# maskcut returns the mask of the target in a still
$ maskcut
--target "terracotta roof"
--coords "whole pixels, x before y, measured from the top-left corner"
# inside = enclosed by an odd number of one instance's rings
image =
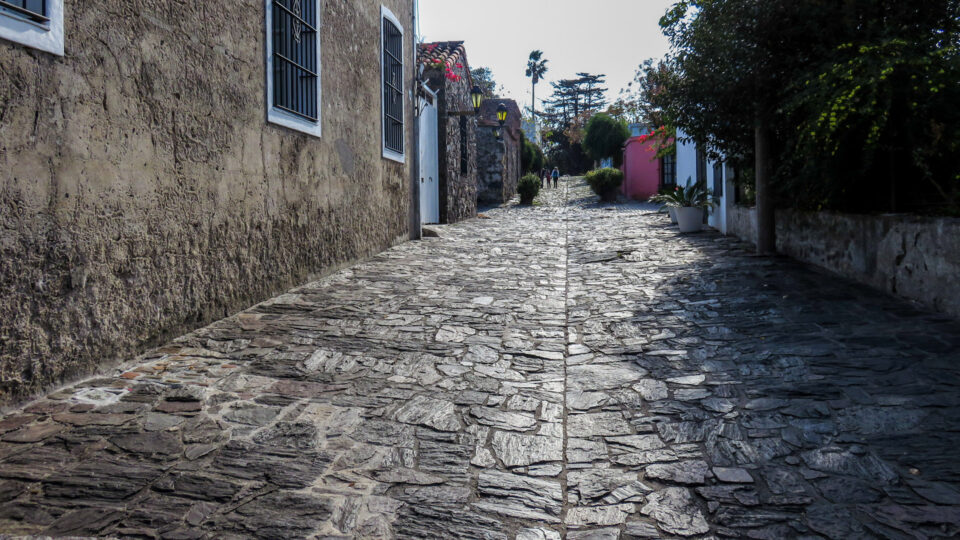
[[[512,99],[506,99],[488,98],[483,101],[478,121],[479,125],[484,126],[499,126],[496,113],[498,107],[501,103],[505,105],[508,110],[507,120],[504,127],[514,135],[520,130],[522,122],[522,116],[518,104]]]
[[[446,67],[453,67],[458,63],[464,63],[466,56],[464,41],[447,41],[445,42],[424,43],[418,45],[418,57],[420,63],[428,66],[439,62],[446,65]]]

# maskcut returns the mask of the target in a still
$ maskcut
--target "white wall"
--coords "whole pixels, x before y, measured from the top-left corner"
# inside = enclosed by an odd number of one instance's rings
[[[691,185],[696,181],[696,170],[697,154],[696,145],[692,142],[683,142],[678,140],[686,136],[685,132],[678,129],[677,158],[677,183],[681,186],[688,186],[687,179]],[[728,209],[733,203],[733,190],[732,177],[725,163],[721,172],[723,179],[723,193],[716,205],[712,208],[708,217],[708,224],[722,233],[727,234],[727,222]],[[717,161],[707,160],[706,169],[706,187],[712,195],[714,183],[714,166]]]
[[[676,177],[678,186],[686,186],[689,177],[692,184],[696,179],[696,148],[694,142],[683,142],[679,140],[687,135],[682,130],[677,129],[677,154]]]
[[[727,222],[728,210],[733,204],[733,191],[732,172],[727,164],[723,163],[719,172],[723,183],[722,195],[717,200],[715,205],[711,208],[708,220],[708,224],[716,229],[723,234],[727,235]],[[717,162],[708,160],[707,165],[707,186],[712,196],[715,178],[715,172],[714,167]]]

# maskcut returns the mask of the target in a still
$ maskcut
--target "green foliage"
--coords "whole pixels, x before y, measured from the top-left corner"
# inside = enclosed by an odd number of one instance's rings
[[[536,152],[533,144],[524,137],[521,137],[521,171],[524,173],[529,173],[534,171],[533,164],[536,157]]]
[[[685,208],[689,207],[708,208],[714,204],[705,187],[696,183],[692,183],[690,178],[687,178],[687,187],[676,186],[672,189],[661,190],[661,192],[651,197],[650,202],[658,203],[663,205],[662,210],[665,208]]]
[[[543,76],[548,70],[547,66],[548,60],[543,59],[543,51],[539,50],[534,50],[529,54],[528,61],[525,73],[525,77],[531,77],[533,85],[536,85]]]
[[[545,165],[545,157],[542,150],[535,144],[527,139],[525,135],[521,131],[521,169],[523,173],[533,173],[538,174]]]
[[[648,59],[638,66],[633,80],[628,83],[627,87],[621,90],[618,99],[611,107],[611,113],[616,117],[630,123],[641,123],[651,127],[666,126],[668,121],[656,98],[662,87],[662,79],[669,75],[669,69],[665,62]]]
[[[585,176],[586,181],[596,195],[600,197],[602,201],[609,202],[615,201],[624,178],[623,172],[615,168],[602,168],[588,172]]]
[[[518,185],[518,193],[520,196],[520,204],[530,205],[538,194],[541,187],[541,180],[537,175],[531,174],[527,174],[520,179]]]
[[[830,60],[794,82],[795,94],[784,108],[796,126],[789,143],[804,156],[820,155],[821,159],[812,164],[787,156],[784,167],[799,171],[803,180],[825,176],[825,168],[847,178],[844,182],[813,182],[814,190],[806,189],[810,207],[839,206],[860,211],[913,209],[922,211],[933,206],[956,213],[960,203],[960,115],[955,103],[960,100],[958,50],[954,46],[929,50],[903,39],[896,38],[872,44],[845,43],[838,47]],[[785,175],[782,181],[791,190],[803,189],[795,179]],[[875,195],[864,198],[864,189]]]
[[[614,163],[618,165],[622,160],[622,147],[624,143],[630,136],[630,132],[627,126],[623,121],[617,120],[605,113],[597,113],[587,122],[582,145],[589,156],[595,160],[599,160],[609,157],[614,157]]]
[[[581,145],[583,127],[591,115],[605,106],[605,74],[578,73],[576,78],[557,81],[550,83],[554,90],[552,97],[546,101],[546,110],[538,116],[545,122],[545,137],[546,153],[551,164],[570,174],[575,174],[588,170],[593,164]]]
[[[497,88],[497,84],[490,69],[486,67],[478,67],[470,70],[472,80],[475,85],[479,86],[482,91],[485,98],[499,98],[500,96]]]
[[[720,152],[739,165],[752,163],[755,128],[759,122],[770,130],[778,204],[811,209],[826,208],[849,211],[960,211],[960,90],[960,0],[927,0],[922,7],[900,0],[689,0],[676,2],[660,22],[674,49],[662,65],[643,67],[643,83],[653,91],[641,92],[645,108],[662,114],[665,124],[682,127],[687,135],[710,148],[711,158]]]
[[[523,172],[530,173],[539,173],[544,166],[545,158],[542,151],[538,146],[529,141],[525,141],[523,153],[527,160],[527,165]]]
[[[532,82],[532,89],[531,112],[536,118],[536,86],[540,80],[548,70],[547,66],[548,60],[543,59],[543,51],[539,50],[533,50],[529,55],[525,73],[525,77],[530,77]]]

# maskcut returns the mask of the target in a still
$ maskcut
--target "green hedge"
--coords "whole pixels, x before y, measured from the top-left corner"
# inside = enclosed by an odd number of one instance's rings
[[[518,186],[518,192],[520,196],[520,204],[530,205],[539,192],[541,185],[541,181],[536,174],[527,174],[520,179]]]
[[[603,202],[611,202],[615,201],[623,181],[623,172],[618,169],[608,167],[594,170],[587,173],[585,179],[591,188],[600,198]]]

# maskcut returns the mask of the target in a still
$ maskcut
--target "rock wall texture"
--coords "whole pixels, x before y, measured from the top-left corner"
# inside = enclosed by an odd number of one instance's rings
[[[778,211],[777,226],[778,250],[787,255],[828,269],[855,280],[897,295],[918,301],[936,310],[960,317],[960,218],[929,218],[901,215],[848,215],[825,212]]]
[[[740,238],[754,244],[756,243],[756,213],[754,208],[742,206],[734,204],[730,204],[725,208],[726,214],[726,233]],[[730,197],[725,198],[730,200]]]
[[[435,70],[427,71],[429,88],[438,89],[438,122],[440,223],[453,223],[475,217],[477,213],[477,121],[471,113],[473,109],[469,92],[471,87],[469,77],[464,77],[458,81],[451,81]],[[462,70],[468,74],[469,68],[464,57]]]
[[[826,212],[803,212],[778,209],[776,222],[777,248],[779,252],[799,260],[810,263],[892,294],[917,301],[934,310],[960,317],[960,218],[934,218],[903,215],[851,215]],[[755,212],[751,208],[735,207],[738,214],[728,214],[728,232],[750,242],[755,242]]]
[[[90,374],[167,337],[224,316],[345,263],[373,254],[409,236],[410,166],[381,158],[380,79],[380,0],[323,0],[322,5],[322,139],[265,123],[264,3],[260,0],[211,3],[164,0],[66,0],[66,56],[56,57],[0,40],[0,291],[0,404],[18,400],[66,380]],[[405,57],[412,58],[412,0],[383,0],[406,27]],[[407,147],[412,149],[412,111],[406,108]],[[408,86],[413,78],[412,60],[405,66]]]
[[[509,134],[505,134],[502,141],[496,139],[495,128],[483,126],[478,128],[477,147],[477,160],[478,164],[477,189],[478,203],[482,205],[492,205],[501,204],[508,201],[516,194],[520,173],[519,141]]]

